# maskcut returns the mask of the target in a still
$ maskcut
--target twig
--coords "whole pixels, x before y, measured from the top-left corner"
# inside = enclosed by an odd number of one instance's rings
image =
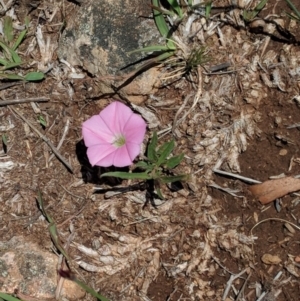
[[[227,283],[226,286],[225,290],[222,297],[222,301],[224,301],[226,298],[229,292],[230,288],[231,287],[234,280],[241,277],[241,275],[242,275],[247,272],[249,271],[249,267],[245,269],[238,274],[234,275],[231,275],[230,278]]]
[[[262,182],[249,178],[238,175],[233,173],[227,172],[217,169],[213,169],[213,170],[215,173],[223,175],[228,176],[242,180],[249,183],[259,184],[262,183]]]
[[[9,100],[0,101],[0,106],[13,105],[22,103],[35,102],[46,102],[50,100],[50,98],[44,97],[36,97],[32,98],[25,98]]]
[[[63,134],[56,148],[57,148],[58,151],[61,147],[65,139],[69,129],[70,123],[69,117],[66,122],[65,128],[64,129]],[[54,156],[54,154],[52,154],[49,159],[48,162],[49,163],[52,159]]]
[[[289,221],[279,218],[269,218],[262,220],[254,225],[251,229],[250,232],[252,236],[252,231],[259,225],[262,223],[266,222],[267,221],[278,221],[290,224],[291,225],[297,229],[298,230],[300,230],[300,226],[297,225]]]
[[[27,119],[14,109],[11,107],[9,108],[17,115],[26,123],[27,123],[30,128],[47,144],[60,161],[73,173],[73,169],[71,165],[68,162],[59,152],[49,139],[37,130]]]
[[[250,271],[248,275],[248,276],[243,284],[242,288],[240,289],[238,294],[237,295],[235,300],[237,301],[240,300],[241,297],[245,289],[246,285],[252,274],[251,271]],[[243,298],[242,300],[244,300]]]

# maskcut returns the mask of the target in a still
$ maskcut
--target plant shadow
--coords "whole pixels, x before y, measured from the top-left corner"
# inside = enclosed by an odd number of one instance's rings
[[[119,171],[128,171],[128,167],[124,168],[117,168],[113,166],[109,167],[92,166],[89,161],[87,155],[87,148],[84,143],[83,139],[76,144],[76,152],[77,158],[81,166],[81,170],[82,178],[85,183],[90,183],[98,185],[102,185],[105,184],[113,187],[121,184],[122,180],[118,178],[112,177],[108,177],[100,178],[101,174],[108,172]]]

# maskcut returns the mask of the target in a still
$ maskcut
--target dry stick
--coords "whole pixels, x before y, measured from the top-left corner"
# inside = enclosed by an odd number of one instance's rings
[[[234,174],[234,173],[227,172],[217,169],[213,169],[213,173],[214,171],[215,173],[223,175],[228,176],[242,180],[246,182],[257,184],[263,183],[262,182],[249,178]]]
[[[69,129],[70,123],[69,117],[66,122],[65,128],[64,129],[63,134],[56,148],[57,148],[58,151],[61,147],[65,139]],[[52,154],[48,160],[48,164],[51,161],[54,156],[54,154]]]
[[[0,106],[12,105],[16,104],[32,102],[46,102],[50,100],[50,98],[44,97],[36,97],[34,98],[28,98],[16,99],[10,100],[0,101]]]
[[[244,273],[249,271],[249,268],[247,268],[245,269],[238,274],[234,275],[231,275],[229,281],[227,282],[225,290],[222,297],[222,301],[224,301],[226,298],[228,294],[234,280],[241,277]]]
[[[9,108],[17,115],[26,123],[27,123],[30,128],[47,144],[60,161],[73,173],[73,169],[71,165],[68,162],[59,152],[49,139],[37,130],[27,119],[14,109],[11,107]]]
[[[251,228],[250,233],[252,236],[252,231],[259,225],[267,221],[277,221],[287,223],[294,227],[298,230],[300,230],[300,226],[297,225],[287,220],[279,218],[266,218],[268,219],[261,220],[261,221],[257,223]]]

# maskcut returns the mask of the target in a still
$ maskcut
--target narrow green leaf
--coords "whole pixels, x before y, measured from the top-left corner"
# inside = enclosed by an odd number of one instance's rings
[[[252,21],[259,13],[264,7],[266,4],[268,0],[261,0],[258,4],[254,9],[255,10],[244,10],[243,15],[244,20],[247,22]]]
[[[178,165],[182,160],[184,156],[184,154],[179,154],[181,155],[171,157],[171,158],[166,161],[166,166],[168,169],[172,169]]]
[[[24,80],[24,78],[16,74],[12,74],[0,73],[0,77],[12,80]]]
[[[159,11],[154,8],[153,9],[153,13],[155,22],[158,29],[162,37],[167,38],[168,38],[169,30],[169,28],[166,22],[162,12]],[[152,3],[154,7],[159,7],[159,0],[152,0]]]
[[[1,298],[7,301],[21,301],[21,300],[10,295],[5,293],[0,292],[0,298]]]
[[[299,11],[290,0],[286,0],[286,1],[290,7],[294,12],[297,16],[298,17],[297,20],[300,21],[300,13]]]
[[[41,210],[44,215],[49,223],[50,223],[48,228],[49,228],[50,235],[56,248],[64,255],[66,259],[70,260],[69,256],[68,255],[64,249],[60,242],[58,233],[56,225],[54,221],[50,215],[46,212],[43,201],[41,192],[39,189],[37,199]]]
[[[21,43],[25,37],[26,33],[27,33],[27,29],[24,29],[20,34],[17,39],[14,43],[13,47],[12,45],[12,50],[14,50],[15,51]]]
[[[93,296],[94,297],[101,301],[108,301],[110,300],[105,297],[101,295],[94,290],[83,282],[82,282],[79,280],[75,278],[73,281],[79,285],[81,287],[87,292]]]
[[[6,58],[10,60],[12,59],[12,57],[11,52],[9,48],[4,41],[0,41],[0,46],[4,51],[5,53],[3,54],[6,54]]]
[[[179,5],[177,0],[167,0],[169,4],[170,4],[172,8],[178,16],[181,19],[183,16],[183,14],[180,6]]]
[[[165,146],[161,154],[156,163],[157,166],[159,166],[163,163],[164,163],[167,158],[171,153],[173,151],[175,144],[173,139],[172,141],[165,143]]]
[[[7,62],[7,63],[4,67],[0,67],[1,72],[2,71],[14,68],[20,66],[20,63],[11,62]]]
[[[146,169],[149,168],[149,164],[147,162],[143,161],[138,161],[135,165],[136,168]]]
[[[14,50],[10,49],[9,48],[13,61],[16,63],[22,64],[20,63],[22,62],[20,57],[19,56]]]
[[[165,184],[174,182],[179,181],[186,181],[188,179],[189,175],[177,175],[175,176],[163,176],[159,178],[159,180],[160,182]]]
[[[7,146],[7,135],[6,134],[2,134],[2,141],[5,146]]]
[[[162,37],[163,37],[167,39],[167,46],[171,49],[176,49],[176,45],[174,43],[170,38],[171,38],[171,35],[170,30],[166,22],[163,14],[159,11],[154,8],[153,9],[153,14],[156,25]],[[152,0],[152,3],[154,7],[159,7],[159,0]]]
[[[0,58],[0,64],[5,65],[6,65],[10,62],[4,59]]]
[[[38,118],[39,123],[43,126],[46,127],[47,126],[47,122],[46,121],[42,115],[41,114]]]
[[[26,74],[24,78],[27,81],[38,81],[44,79],[44,73],[40,72],[30,72]]]
[[[157,158],[156,150],[158,139],[157,134],[158,133],[154,132],[151,140],[148,146],[147,151],[147,157],[150,162],[156,162]]]
[[[156,192],[159,198],[162,200],[164,199],[164,197],[159,187],[157,185],[156,190]]]
[[[205,6],[205,16],[207,20],[209,17],[210,17],[212,5],[212,1],[208,1]]]
[[[5,39],[7,42],[11,42],[13,39],[13,29],[12,18],[9,16],[5,16],[4,18],[3,31]]]
[[[152,177],[145,172],[137,173],[119,172],[108,172],[100,175],[101,179],[103,177],[116,177],[122,179],[131,179],[144,180],[148,180]]]

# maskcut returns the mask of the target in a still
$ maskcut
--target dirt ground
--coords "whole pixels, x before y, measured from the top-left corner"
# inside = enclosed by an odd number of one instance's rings
[[[0,236],[2,242],[19,235],[37,244],[43,249],[53,253],[53,244],[36,200],[40,190],[48,212],[56,222],[62,242],[67,241],[71,228],[75,235],[68,251],[73,261],[72,268],[79,278],[111,300],[153,300],[157,301],[198,300],[299,300],[300,292],[299,278],[300,228],[299,194],[293,193],[264,206],[247,190],[251,185],[232,176],[225,176],[212,172],[215,168],[263,182],[271,177],[282,174],[296,176],[300,174],[300,101],[299,86],[300,40],[299,23],[293,22],[283,13],[291,11],[284,0],[269,0],[259,17],[269,21],[274,15],[285,22],[285,28],[277,26],[274,33],[266,33],[264,28],[249,23],[245,28],[229,22],[220,23],[224,45],[217,31],[205,39],[212,59],[192,75],[198,80],[193,85],[187,76],[165,83],[142,105],[156,114],[160,122],[158,133],[173,126],[173,131],[166,131],[166,135],[160,135],[161,142],[174,138],[176,142],[175,154],[185,153],[185,158],[173,173],[187,173],[192,176],[179,190],[162,187],[165,201],[145,202],[146,191],[138,190],[108,196],[110,190],[135,184],[127,181],[103,180],[99,177],[104,168],[90,167],[81,135],[81,123],[97,113],[114,99],[121,99],[118,95],[108,98],[90,96],[86,88],[98,80],[87,75],[83,80],[69,79],[62,64],[58,62],[55,51],[51,59],[55,67],[42,82],[18,85],[8,88],[1,87],[1,100],[48,96],[50,101],[37,104],[38,112],[28,103],[0,107],[2,133],[7,135],[7,145],[2,145],[0,162],[13,162],[13,168],[0,170]],[[34,24],[42,24],[44,35],[58,41],[61,32],[55,25],[72,16],[80,6],[74,2],[21,0],[14,3],[15,13],[21,21],[28,12]],[[73,173],[53,154],[47,144],[20,118],[19,113],[57,147],[66,130],[66,136],[59,151],[73,168]],[[211,67],[231,61],[231,68],[211,74]],[[96,251],[100,258],[92,257],[82,250],[81,245]],[[24,53],[30,41],[30,36],[22,43],[20,51]],[[44,116],[48,126],[42,127],[38,121],[39,114]],[[231,188],[237,196],[215,187],[215,183],[224,189]],[[263,259],[266,254],[273,255],[273,261],[268,263]],[[32,54],[37,62],[40,53],[36,48]],[[224,1],[216,1],[216,6],[223,7]],[[194,102],[201,86],[201,96]],[[298,227],[292,227],[284,221],[292,222]],[[187,111],[188,115],[174,126]],[[55,6],[60,7],[51,18]],[[86,296],[86,300],[93,300],[92,296]],[[154,130],[148,130],[149,138]]]

